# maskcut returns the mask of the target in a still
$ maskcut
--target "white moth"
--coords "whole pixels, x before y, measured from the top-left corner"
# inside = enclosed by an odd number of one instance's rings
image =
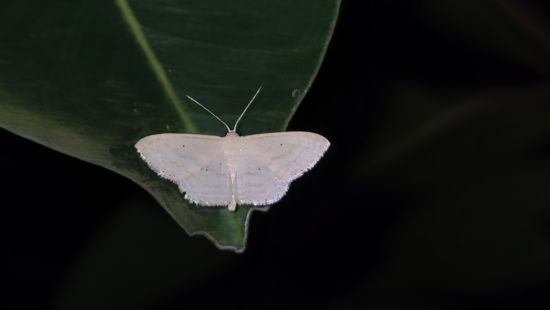
[[[275,203],[285,195],[291,182],[313,167],[330,145],[329,141],[321,135],[308,132],[281,132],[240,136],[236,132],[237,125],[260,91],[260,86],[231,129],[225,122],[207,108],[191,97],[187,97],[210,113],[226,127],[228,132],[225,137],[206,135],[166,133],[147,136],[138,141],[135,146],[144,161],[160,176],[174,182],[189,201],[202,206],[227,206],[229,210],[235,211],[237,204],[266,205]]]

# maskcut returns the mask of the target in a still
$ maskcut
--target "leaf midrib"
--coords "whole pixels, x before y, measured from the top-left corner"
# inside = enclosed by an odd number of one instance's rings
[[[120,9],[123,17],[126,21],[132,34],[143,52],[161,87],[168,100],[176,111],[178,116],[181,120],[186,131],[191,133],[198,132],[197,128],[194,124],[186,110],[181,100],[178,96],[164,68],[158,59],[142,30],[141,25],[135,15],[127,0],[116,0],[116,3]]]

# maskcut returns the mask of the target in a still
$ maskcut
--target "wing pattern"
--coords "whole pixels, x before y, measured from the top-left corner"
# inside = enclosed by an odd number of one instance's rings
[[[208,206],[228,206],[231,210],[235,203],[242,204],[264,205],[274,203],[281,199],[287,191],[290,183],[315,165],[330,145],[327,139],[317,134],[306,132],[280,132],[239,137],[225,138],[215,136],[182,134],[161,134],[148,136],[137,142],[136,147],[141,156],[157,174],[177,184],[181,193],[185,192],[185,198],[197,204]]]
[[[181,192],[185,192],[185,198],[197,204],[209,206],[225,206],[230,203],[232,195],[229,174],[223,151],[222,138],[215,136],[183,134],[159,134],[146,137],[137,142],[136,147],[141,156],[154,171],[161,176],[177,184]]]
[[[281,199],[288,190],[288,183],[278,178],[276,174],[263,162],[257,158],[248,154],[243,154],[242,159],[245,164],[236,172],[236,179],[235,183],[236,193],[236,199],[239,204],[263,205],[273,203]]]
[[[236,185],[238,202],[245,204],[263,205],[273,203],[282,198],[287,191],[290,182],[297,178],[314,166],[328,148],[330,144],[327,139],[317,134],[306,132],[282,132],[276,133],[261,134],[242,137],[241,144],[244,164],[240,166],[245,170],[237,172]]]

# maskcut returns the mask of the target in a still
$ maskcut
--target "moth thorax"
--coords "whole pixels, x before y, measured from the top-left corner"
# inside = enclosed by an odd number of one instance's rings
[[[237,134],[233,132],[229,132],[223,139],[223,148],[225,157],[230,168],[234,165],[238,165],[242,150],[242,144],[241,137]]]

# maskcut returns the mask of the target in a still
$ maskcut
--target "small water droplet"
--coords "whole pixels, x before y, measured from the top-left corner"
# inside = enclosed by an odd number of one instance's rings
[[[294,98],[299,96],[300,94],[300,90],[298,89],[294,89],[292,92],[292,97],[294,97]]]
[[[134,114],[138,114],[139,112],[140,111],[136,108],[134,108],[133,111]]]

